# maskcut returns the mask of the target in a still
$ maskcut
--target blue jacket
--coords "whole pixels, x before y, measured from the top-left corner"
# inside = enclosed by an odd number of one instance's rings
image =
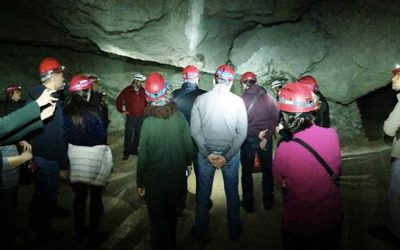
[[[32,133],[29,142],[32,146],[33,150],[33,155],[38,156],[44,158],[48,160],[55,161],[59,164],[60,169],[64,170],[69,169],[69,161],[67,153],[67,145],[64,138],[63,117],[62,103],[60,99],[56,102],[56,108],[55,112],[53,116],[43,121],[44,125],[42,129],[37,130]],[[27,103],[35,100],[41,95],[45,88],[43,85],[37,85],[30,88]],[[59,98],[59,92],[52,95],[57,98]]]

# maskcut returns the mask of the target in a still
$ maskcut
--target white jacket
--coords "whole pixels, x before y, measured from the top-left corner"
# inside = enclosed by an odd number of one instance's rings
[[[194,103],[191,115],[191,132],[202,156],[206,157],[214,151],[220,151],[225,158],[229,160],[239,151],[241,146],[247,135],[247,114],[244,102],[240,97],[230,92],[228,86],[221,84],[217,84],[212,90],[199,96]]]

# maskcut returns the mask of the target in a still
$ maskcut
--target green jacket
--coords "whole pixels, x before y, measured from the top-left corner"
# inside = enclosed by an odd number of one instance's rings
[[[163,202],[174,202],[182,198],[181,196],[186,192],[186,167],[191,165],[193,154],[193,146],[189,127],[183,115],[180,111],[175,111],[168,119],[156,118],[152,116],[144,119],[143,125],[141,131],[137,167],[137,187],[145,188],[145,196],[146,202],[152,202],[156,204],[166,204]]]
[[[42,121],[40,118],[40,114],[41,110],[36,102],[31,102],[25,106],[13,112],[6,116],[0,118],[0,145],[7,145],[12,143],[18,140],[25,135],[32,131],[43,127]],[[2,161],[0,161],[0,171],[2,168]]]

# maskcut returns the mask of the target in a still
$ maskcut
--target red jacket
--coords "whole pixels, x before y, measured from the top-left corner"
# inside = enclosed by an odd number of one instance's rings
[[[144,112],[144,108],[147,104],[145,93],[144,89],[142,87],[138,90],[140,91],[135,91],[132,85],[129,85],[121,91],[121,92],[118,96],[115,102],[116,107],[119,112],[124,112],[123,107],[123,103],[125,103],[125,106],[126,110],[130,113],[127,115],[137,117],[143,116]]]

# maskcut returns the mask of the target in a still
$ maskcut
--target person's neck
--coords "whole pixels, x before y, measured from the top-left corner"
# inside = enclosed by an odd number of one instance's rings
[[[54,82],[50,81],[46,82],[45,81],[42,85],[46,88],[52,90],[58,91],[58,90],[55,86]]]

